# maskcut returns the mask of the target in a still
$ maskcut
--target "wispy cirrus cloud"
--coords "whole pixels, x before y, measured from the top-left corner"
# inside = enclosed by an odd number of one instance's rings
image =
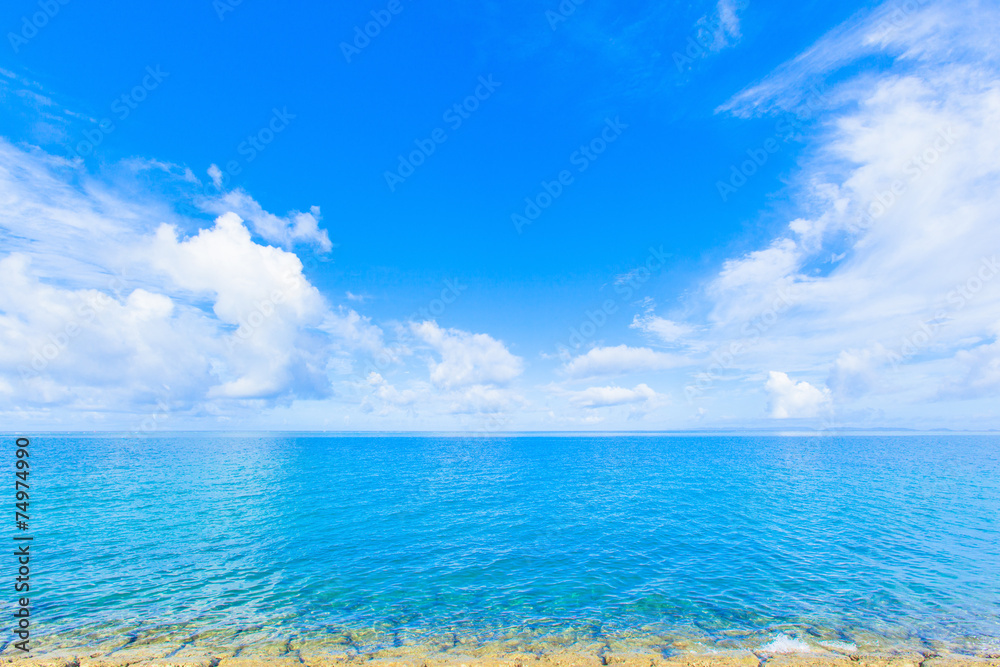
[[[1000,10],[965,2],[885,4],[838,27],[805,52],[724,104],[719,111],[742,116],[794,109],[815,82],[827,81],[829,101],[798,170],[791,176],[787,193],[801,214],[765,247],[728,260],[703,291],[711,313],[702,339],[715,347],[716,376],[747,383],[747,390],[767,371],[773,417],[816,416],[821,405],[848,412],[863,399],[902,416],[899,403],[928,405],[961,395],[944,389],[960,383],[980,389],[961,393],[966,400],[983,398],[994,390],[986,374],[976,379],[965,370],[973,358],[980,369],[993,367],[1000,295],[991,278],[1000,243],[996,212],[1000,207],[1000,166],[994,158],[1000,147],[995,128],[1000,119],[1000,59],[990,36]],[[894,58],[875,75],[857,61],[876,50]],[[828,84],[835,72],[839,83]]]
[[[702,19],[701,23],[712,27],[712,41],[710,47],[714,52],[736,44],[742,38],[739,13],[748,4],[739,0],[718,0],[714,16],[707,16]]]

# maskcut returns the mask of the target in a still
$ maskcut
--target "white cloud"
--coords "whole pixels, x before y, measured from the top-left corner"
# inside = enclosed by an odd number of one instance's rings
[[[675,344],[680,342],[686,337],[692,334],[695,330],[692,326],[656,316],[650,309],[644,313],[635,315],[630,327],[656,337],[660,342],[668,344]]]
[[[195,236],[179,241],[176,228],[164,225],[159,228],[145,258],[150,264],[169,276],[180,288],[197,292],[209,292],[215,295],[214,312],[225,322],[236,325],[254,309],[261,309],[261,301],[273,300],[276,310],[302,321],[316,318],[324,305],[320,293],[302,277],[302,263],[295,254],[277,248],[255,244],[239,215],[229,212],[217,218],[213,229],[203,229]]]
[[[119,272],[124,262],[120,249],[121,241],[152,230],[155,226],[134,206],[111,195],[103,184],[87,178],[71,162],[36,149],[21,149],[0,138],[0,226],[5,230],[4,247],[5,252],[23,252],[31,257],[34,271],[80,285],[105,284],[111,275]]]
[[[221,170],[218,166],[213,163],[208,168],[207,172],[212,181],[213,185],[217,188],[221,188],[223,181],[223,174]]]
[[[903,62],[922,61],[926,64],[935,62],[950,64],[960,60],[997,61],[992,44],[992,27],[1000,18],[997,8],[970,1],[925,3],[885,2],[865,14],[847,21],[833,29],[795,58],[783,64],[762,80],[740,91],[717,109],[743,117],[799,108],[827,78],[859,60],[876,53],[882,53]],[[830,105],[840,101],[839,96],[830,94],[825,97]],[[854,79],[849,86],[855,86],[860,82]]]
[[[384,402],[381,414],[387,414],[391,408],[410,408],[416,404],[420,398],[420,394],[417,390],[411,389],[400,390],[385,380],[382,375],[376,372],[371,372],[368,377],[367,383],[375,389],[375,395]]]
[[[366,295],[361,295],[355,294],[350,291],[346,291],[345,294],[346,298],[350,301],[354,301],[356,302],[363,303],[370,298]]]
[[[199,202],[204,210],[219,214],[231,212],[248,221],[256,233],[266,240],[288,248],[299,242],[310,243],[327,253],[333,247],[326,230],[319,229],[320,211],[319,206],[312,206],[308,212],[293,211],[284,217],[275,215],[263,209],[261,205],[242,189],[236,189],[218,196],[206,198]],[[210,172],[214,180],[217,177]]]
[[[255,244],[241,219],[233,212],[218,217],[212,230],[203,230],[190,239],[179,242],[175,228],[161,225],[146,253],[149,264],[167,275],[178,288],[198,294],[208,294],[213,301],[213,313],[223,323],[237,328],[226,340],[231,351],[225,369],[236,377],[212,388],[208,396],[235,398],[266,398],[279,394],[291,384],[306,381],[316,392],[324,393],[325,365],[317,350],[311,352],[303,329],[318,326],[327,314],[326,303],[317,290],[302,276],[302,264],[296,255],[277,248]]]
[[[455,329],[443,329],[435,321],[411,323],[411,331],[420,340],[429,346],[440,355],[440,361],[430,360],[430,379],[436,385],[449,389],[477,384],[505,384],[520,375],[523,370],[523,359],[510,353],[504,344],[486,334],[475,334]]]
[[[659,352],[643,347],[631,347],[623,344],[613,347],[596,347],[583,354],[572,359],[563,364],[562,369],[565,374],[571,377],[589,377],[593,376],[626,374],[641,371],[651,371],[664,370],[677,367],[687,363],[685,359],[677,355]]]
[[[821,390],[805,381],[795,382],[786,374],[782,372],[771,371],[765,387],[769,394],[770,400],[770,416],[777,419],[805,417],[815,417],[829,407],[830,401],[829,390],[825,389]]]
[[[63,406],[81,410],[111,408],[127,410],[134,403],[148,402],[168,385],[174,395],[186,398],[203,394],[204,388],[215,383],[209,358],[224,351],[217,341],[218,329],[195,310],[176,305],[169,297],[142,289],[125,290],[67,289],[43,283],[33,274],[29,257],[14,253],[0,260],[0,272],[5,277],[0,294],[0,372],[16,390],[10,398],[19,406]]]
[[[956,366],[954,375],[940,387],[939,396],[947,398],[979,398],[985,396],[993,397],[1000,394],[1000,333],[992,341],[956,353],[954,360]],[[996,327],[1000,330],[1000,322]]]
[[[130,160],[112,182],[88,174],[78,166],[35,149],[23,150],[0,140],[0,229],[5,241],[0,289],[0,414],[32,415],[50,425],[75,418],[127,428],[168,405],[172,426],[239,417],[264,418],[263,412],[297,405],[329,405],[316,413],[376,414],[381,419],[427,420],[424,426],[441,427],[440,419],[451,416],[473,430],[506,422],[502,414],[529,404],[509,383],[523,373],[523,361],[495,338],[423,322],[406,329],[431,356],[429,382],[411,379],[409,339],[387,344],[382,328],[353,307],[331,306],[305,276],[303,263],[292,250],[258,243],[236,211],[225,210],[224,201],[257,217],[255,233],[286,246],[305,237],[323,245],[310,224],[263,214],[259,206],[241,192],[213,203],[222,212],[211,225],[172,213],[168,202],[143,191],[151,178],[162,176],[170,193],[193,186],[185,170],[153,161]],[[143,175],[142,184],[126,180]],[[404,429],[411,421],[393,422]]]
[[[743,292],[747,290],[758,290],[789,278],[798,267],[802,257],[794,241],[787,238],[777,239],[768,249],[751,252],[739,259],[726,261],[718,277],[712,285],[712,289],[722,292]]]
[[[704,56],[721,51],[738,44],[742,36],[741,32],[739,12],[749,4],[744,0],[718,0],[713,12],[704,15],[694,24],[694,35],[688,39],[688,46],[684,53],[689,59],[699,55]],[[674,56],[677,63],[685,62],[682,52],[676,52]]]
[[[227,211],[210,228],[185,236],[193,221],[168,213],[171,208],[126,178],[145,172],[160,172],[185,188],[192,182],[188,171],[151,160],[128,160],[112,183],[87,174],[81,167],[34,149],[20,149],[0,139],[0,232],[5,236],[0,289],[0,378],[15,391],[0,394],[0,409],[32,410],[51,421],[85,413],[96,419],[132,413],[146,414],[149,406],[164,403],[186,414],[222,414],[219,406],[252,399],[259,406],[301,398],[317,398],[332,395],[328,369],[334,356],[353,349],[367,355],[380,347],[381,330],[355,311],[332,310],[303,274],[303,264],[293,252],[255,243],[237,215]]]
[[[744,322],[769,308],[775,308],[775,300],[781,300],[786,307],[792,303],[792,287],[801,285],[809,280],[799,273],[804,254],[792,239],[782,238],[775,241],[766,249],[751,252],[740,258],[727,260],[718,276],[708,284],[706,291],[715,304],[709,318],[721,326],[737,322]]]
[[[813,83],[837,71],[840,83],[828,86],[819,123],[806,135],[811,139],[786,190],[798,215],[766,246],[727,261],[704,291],[709,326],[699,330],[704,340],[728,351],[732,340],[739,351],[724,359],[728,378],[750,393],[755,377],[773,367],[794,367],[813,377],[828,376],[829,396],[839,410],[880,410],[903,423],[934,401],[982,398],[1000,391],[990,380],[991,357],[985,346],[993,340],[1000,298],[993,257],[1000,244],[1000,162],[1000,132],[1000,59],[990,41],[1000,8],[947,2],[921,5],[887,5],[842,26],[761,83],[738,94],[724,109],[741,116],[797,107]],[[853,75],[842,67],[879,48],[896,60],[876,76],[863,70]],[[828,396],[827,391],[810,386],[804,397]],[[777,401],[778,411],[795,412],[787,401]],[[981,376],[962,369],[985,368]]]
[[[458,393],[454,395],[448,410],[454,414],[495,415],[507,413],[517,408],[523,407],[527,402],[521,395],[510,389],[478,384],[463,389]]]
[[[368,351],[373,355],[387,354],[391,359],[395,357],[394,352],[386,348],[384,341],[384,333],[381,328],[371,323],[371,318],[361,315],[354,310],[340,306],[337,310],[328,312],[318,328],[331,334],[344,343],[350,349],[359,349]]]
[[[523,373],[523,360],[510,352],[503,343],[486,334],[475,334],[461,330],[441,328],[436,322],[428,320],[421,322],[411,322],[405,331],[414,336],[418,344],[431,349],[440,359],[428,359],[430,384],[425,384],[417,400],[422,409],[452,415],[471,415],[474,422],[465,424],[463,428],[495,430],[497,419],[506,424],[507,414],[528,404],[527,400],[508,384]],[[475,420],[490,417],[489,424]]]
[[[736,0],[719,0],[717,4],[715,26],[712,45],[711,49],[717,51],[737,43],[741,37],[740,23],[738,13],[741,8]]]
[[[200,182],[196,175],[188,168],[165,162],[159,160],[137,157],[133,157],[123,161],[122,165],[136,173],[153,170],[158,171],[194,185],[200,185]]]
[[[666,396],[659,394],[643,382],[631,389],[614,385],[602,387],[591,387],[581,391],[570,392],[570,402],[581,407],[591,408],[608,407],[633,404],[653,404],[665,402]]]
[[[743,117],[785,110],[800,113],[814,83],[827,86],[810,112],[823,115],[796,130],[795,170],[782,176],[788,225],[764,242],[732,255],[697,293],[685,292],[668,320],[648,310],[632,319],[631,328],[649,336],[649,344],[682,348],[684,355],[606,343],[561,362],[562,377],[579,378],[649,372],[653,387],[681,382],[694,357],[719,398],[699,415],[761,415],[761,377],[773,368],[793,369],[798,381],[772,371],[766,384],[774,417],[883,412],[902,424],[940,402],[938,413],[964,419],[958,401],[991,401],[1000,391],[997,341],[1000,283],[993,268],[1000,243],[1000,132],[1000,60],[994,41],[1000,6],[945,2],[888,4],[853,18],[759,82],[734,95],[719,111]],[[524,362],[497,338],[423,322],[406,326],[429,361],[429,374],[405,348],[387,345],[382,329],[361,311],[364,299],[348,293],[353,308],[330,306],[310,283],[293,248],[307,242],[324,251],[333,247],[315,209],[274,216],[242,190],[195,200],[220,217],[214,225],[176,215],[171,203],[89,174],[78,164],[0,140],[0,227],[4,283],[0,287],[0,409],[66,407],[91,414],[133,410],[166,392],[173,404],[207,412],[242,402],[258,407],[305,397],[343,397],[345,384],[394,417],[420,413],[490,415],[531,405],[511,385],[524,374]],[[565,423],[592,418],[602,405],[646,406],[649,387],[609,384],[567,393]],[[132,160],[129,165],[148,179],[171,177],[174,188],[193,190],[190,171],[153,160]],[[733,43],[741,35],[737,7],[723,0],[715,7],[720,45]],[[360,375],[346,381],[330,368],[353,370],[373,354],[387,356],[373,384]],[[882,53],[876,70],[867,55]],[[618,322],[601,334],[613,337]]]
[[[884,347],[877,344],[871,348],[859,350],[847,350],[841,351],[833,365],[827,383],[835,397],[846,399],[856,399],[868,393],[878,384],[880,376],[885,370],[884,366],[888,360],[888,354]]]

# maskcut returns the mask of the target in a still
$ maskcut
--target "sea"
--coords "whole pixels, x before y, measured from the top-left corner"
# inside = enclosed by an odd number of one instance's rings
[[[10,459],[10,535],[31,535],[30,606],[33,651],[113,651],[135,646],[189,648],[268,654],[304,647],[334,655],[374,655],[395,649],[473,654],[486,645],[508,652],[631,650],[670,654],[738,649],[820,651],[944,650],[975,655],[1000,651],[1000,436],[955,434],[522,434],[481,436],[437,434],[166,433],[143,435],[30,434],[30,524],[26,531],[14,530],[14,435],[3,436]],[[3,604],[14,605],[15,558],[9,558]],[[17,639],[4,627],[3,652]]]

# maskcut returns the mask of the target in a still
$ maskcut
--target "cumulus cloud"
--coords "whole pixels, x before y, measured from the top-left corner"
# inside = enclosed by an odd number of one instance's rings
[[[44,283],[32,272],[30,257],[14,253],[0,260],[0,271],[4,277],[0,298],[0,372],[7,384],[18,389],[10,398],[20,406],[61,406],[77,409],[127,408],[136,403],[150,403],[168,386],[172,395],[187,397],[202,395],[205,387],[216,382],[209,359],[224,352],[218,341],[219,329],[196,310],[175,304],[171,298],[142,289],[125,289],[123,283],[113,278],[101,289],[68,289]]]
[[[331,305],[306,276],[306,268],[291,246],[304,240],[329,250],[328,239],[315,227],[318,211],[281,218],[267,213],[246,194],[238,191],[202,204],[221,213],[212,223],[181,217],[160,199],[136,197],[141,185],[101,180],[76,165],[33,149],[21,149],[0,140],[0,232],[5,235],[5,253],[0,256],[0,269],[5,278],[0,288],[0,413],[31,410],[41,418],[87,414],[92,421],[125,414],[125,429],[155,408],[191,418],[225,419],[306,399],[340,400],[359,413],[408,419],[454,415],[478,429],[478,416],[495,417],[528,404],[509,384],[523,373],[524,362],[496,338],[424,322],[405,327],[409,337],[389,345],[381,327],[357,309],[362,299],[348,297],[355,307]],[[153,161],[130,160],[124,176],[155,173],[169,179],[169,188],[192,187],[188,171]],[[413,344],[430,355],[428,380],[414,380],[407,366]]]
[[[643,347],[631,347],[624,344],[612,347],[594,347],[586,353],[571,359],[563,364],[562,371],[570,377],[588,377],[606,375],[619,375],[642,371],[653,371],[670,369],[686,364],[686,360],[681,356],[657,351]]]
[[[258,244],[236,212],[224,212],[214,223],[189,235],[184,231],[199,223],[167,212],[171,209],[151,196],[135,197],[139,186],[100,180],[76,165],[36,149],[15,147],[0,139],[0,230],[5,236],[5,254],[0,257],[0,379],[0,409],[58,411],[62,417],[86,413],[99,420],[110,414],[145,413],[150,405],[169,405],[171,410],[191,414],[220,414],[220,405],[257,400],[257,405],[331,396],[330,360],[348,349],[371,355],[381,348],[381,329],[352,310],[332,309],[305,276],[302,261],[290,250]],[[132,160],[125,163],[125,174],[157,171],[182,184],[191,184],[190,172],[157,162]]]
[[[788,223],[767,240],[736,251],[699,289],[683,295],[685,316],[658,317],[651,309],[635,316],[630,327],[648,337],[649,345],[683,348],[683,355],[609,342],[561,360],[561,377],[574,379],[648,372],[671,382],[692,368],[727,400],[725,412],[712,405],[709,414],[762,414],[761,378],[765,373],[772,417],[804,417],[863,407],[893,415],[897,424],[940,400],[942,415],[956,401],[988,401],[1000,392],[997,332],[1000,303],[995,255],[1000,245],[1000,132],[1000,58],[994,43],[1000,7],[947,0],[933,3],[885,4],[846,22],[770,75],[733,96],[718,112],[743,117],[783,112],[802,114],[807,95],[816,100],[793,139],[807,140],[781,193]],[[527,405],[512,385],[524,374],[524,362],[495,337],[423,322],[406,325],[420,356],[387,344],[381,327],[362,313],[364,299],[348,293],[353,309],[329,304],[309,282],[295,248],[332,249],[318,209],[273,215],[241,189],[196,200],[219,218],[213,224],[180,215],[89,174],[79,164],[0,140],[0,225],[3,241],[0,299],[0,408],[67,405],[88,413],[131,408],[167,392],[177,404],[208,410],[242,401],[257,405],[331,394],[331,364],[353,368],[360,357],[385,356],[376,377],[357,375],[352,381],[371,401],[365,405],[399,414],[434,408],[441,414],[495,414]],[[568,395],[567,404],[591,418],[602,407],[648,405],[650,385],[620,386],[603,382]],[[715,8],[720,46],[740,39],[739,7],[723,0]],[[150,160],[131,164],[148,178],[167,173],[181,189],[197,181],[188,170]],[[208,177],[221,184],[221,171],[213,169]],[[792,378],[771,368],[795,369]],[[878,53],[878,71],[868,65]]]
[[[503,343],[486,334],[475,334],[455,329],[444,329],[432,320],[411,324],[411,330],[415,337],[427,345],[439,355],[440,360],[429,360],[430,378],[435,385],[449,389],[477,384],[505,384],[520,375],[523,370],[523,360],[509,352]]]
[[[302,264],[296,255],[277,248],[255,244],[239,216],[231,212],[218,217],[212,229],[200,231],[196,236],[182,241],[173,227],[160,226],[148,250],[148,262],[170,278],[174,285],[195,294],[207,294],[213,301],[212,311],[222,323],[236,327],[227,339],[227,345],[233,352],[228,356],[225,371],[237,377],[212,388],[208,395],[232,398],[264,398],[276,396],[291,384],[325,395],[325,364],[318,349],[311,350],[305,329],[320,325],[328,307],[321,295],[302,275]]]
[[[0,363],[7,372],[16,372],[31,390],[25,395],[39,404],[64,403],[78,405],[81,396],[90,396],[94,405],[116,398],[126,405],[136,398],[148,400],[167,386],[171,397],[185,405],[207,398],[269,399],[287,393],[302,397],[328,395],[322,344],[310,340],[306,330],[320,322],[327,307],[317,291],[302,277],[300,260],[283,250],[256,245],[235,214],[221,216],[214,227],[188,239],[179,241],[174,228],[165,226],[133,252],[146,252],[145,263],[166,277],[157,290],[127,287],[119,276],[94,289],[71,289],[43,283],[32,271],[29,257],[17,253],[0,260],[5,277],[4,289],[0,291],[0,337],[5,343]],[[202,299],[211,304],[211,315],[193,304]]]
[[[310,243],[325,252],[331,251],[332,247],[327,231],[320,229],[319,224],[321,218],[319,206],[313,206],[306,212],[293,211],[283,217],[266,211],[261,205],[242,189],[236,189],[218,196],[202,199],[200,204],[203,209],[217,214],[234,213],[251,224],[252,230],[269,242],[277,243],[287,249],[298,243]],[[221,179],[221,174],[210,171],[210,175],[214,181]]]
[[[805,381],[795,382],[786,374],[782,372],[771,371],[765,387],[770,397],[770,416],[777,419],[815,417],[825,409],[829,407],[830,399],[829,390],[825,389],[821,390]]]

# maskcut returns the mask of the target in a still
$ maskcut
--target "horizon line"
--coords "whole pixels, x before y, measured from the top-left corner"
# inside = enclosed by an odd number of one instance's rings
[[[935,435],[944,433],[962,435],[1000,435],[1000,429],[961,430],[947,428],[919,429],[884,427],[864,428],[797,429],[793,428],[778,429],[756,428],[722,429],[634,430],[545,430],[499,431],[397,430],[338,430],[210,429],[193,430],[175,429],[160,429],[148,432],[140,432],[124,430],[59,430],[37,431],[24,430],[0,431],[2,436],[91,435],[146,437],[197,434],[222,435],[290,435],[315,436],[408,436],[489,437],[564,435],[576,436],[645,435],[758,435],[789,436],[857,435],[868,434]]]

